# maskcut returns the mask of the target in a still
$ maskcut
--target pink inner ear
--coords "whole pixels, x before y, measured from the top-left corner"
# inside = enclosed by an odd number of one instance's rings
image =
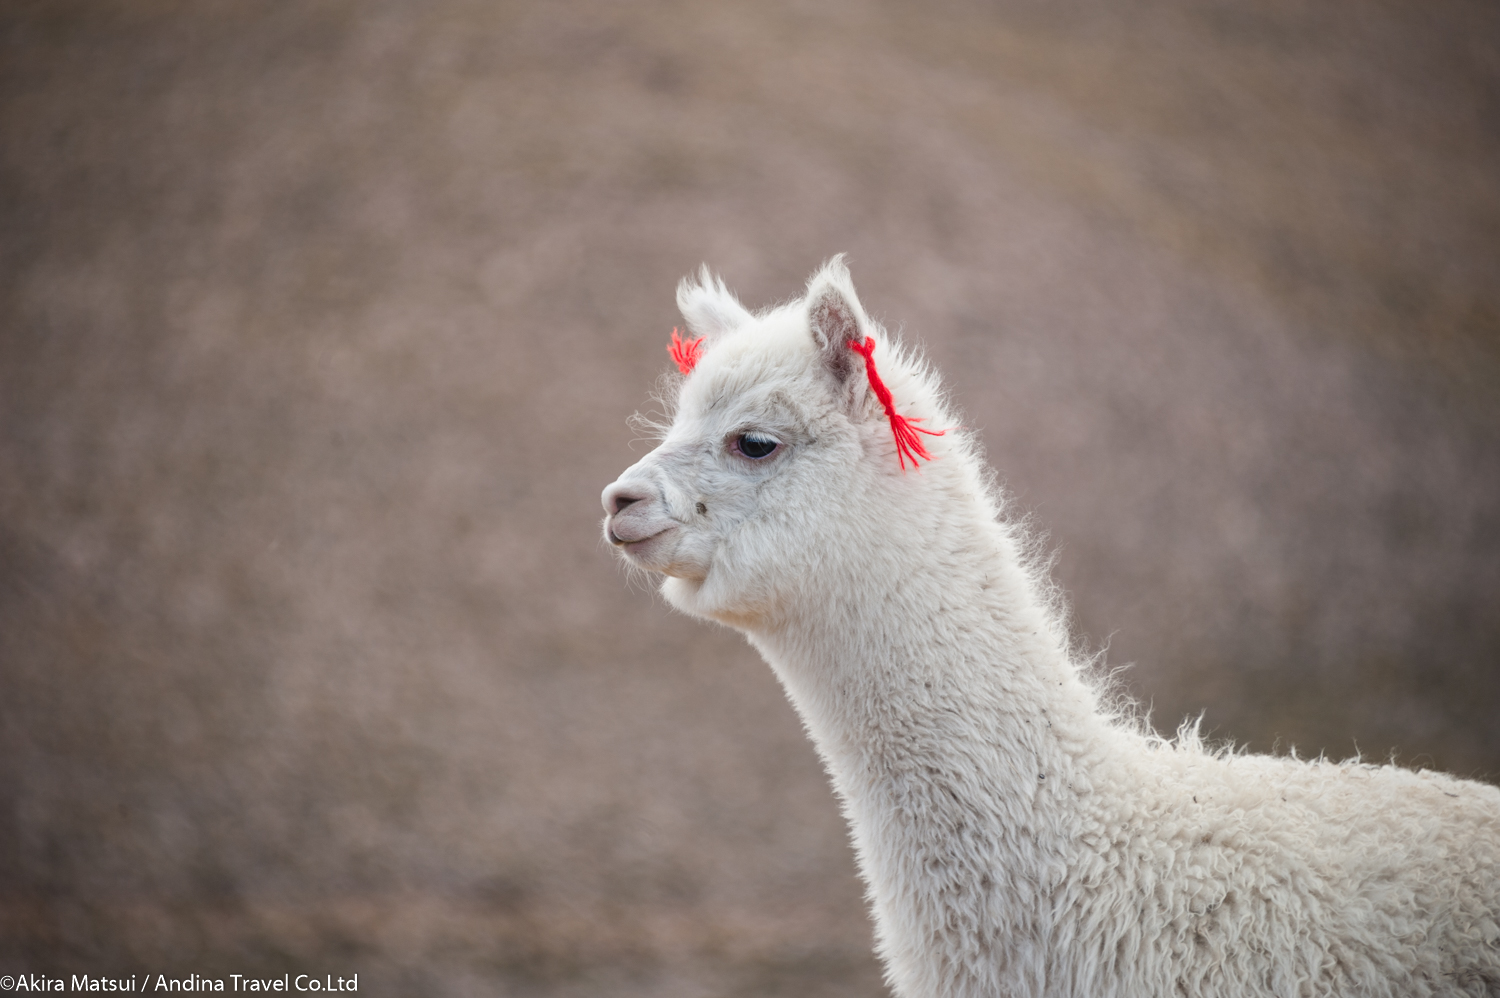
[[[703,336],[692,340],[683,340],[678,329],[674,327],[670,343],[667,348],[669,354],[677,365],[680,372],[685,376],[691,373],[702,355]]]

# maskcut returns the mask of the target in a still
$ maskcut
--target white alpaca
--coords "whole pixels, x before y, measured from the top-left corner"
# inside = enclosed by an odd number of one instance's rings
[[[876,919],[880,953],[895,993],[906,998],[1030,996],[1500,996],[1500,789],[1425,771],[1205,751],[1190,731],[1168,743],[1118,713],[1070,651],[1067,629],[1017,527],[999,519],[999,502],[974,442],[945,407],[937,381],[865,316],[839,258],[814,275],[804,300],[752,315],[708,272],[679,286],[678,302],[703,355],[681,385],[674,420],[660,445],[603,492],[606,534],[631,564],[667,575],[661,590],[675,608],[740,629],[774,669],[820,752],[844,806]],[[921,437],[933,456],[913,471],[893,440],[892,412],[945,435]],[[854,344],[868,347],[895,406],[884,405]]]

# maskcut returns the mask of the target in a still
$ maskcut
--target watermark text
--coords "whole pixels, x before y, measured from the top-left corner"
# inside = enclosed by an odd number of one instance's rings
[[[99,976],[87,974],[62,976],[29,974],[0,975],[0,991],[27,992],[84,992],[134,994],[222,992],[268,993],[273,992],[359,992],[359,974],[345,976],[337,975],[287,974],[266,977],[257,975],[231,974],[220,978],[191,973],[185,976],[138,974],[127,976]]]

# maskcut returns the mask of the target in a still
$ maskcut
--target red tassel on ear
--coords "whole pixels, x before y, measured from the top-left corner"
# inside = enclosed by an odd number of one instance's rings
[[[921,417],[907,418],[896,414],[892,394],[879,377],[873,357],[875,343],[872,337],[866,337],[862,343],[851,339],[847,345],[864,357],[869,383],[886,412],[896,444],[901,468],[905,471],[905,460],[909,457],[916,468],[918,458],[932,460],[931,456],[917,435],[919,433],[936,436],[944,435],[947,431],[934,431],[915,426]]]
[[[674,327],[670,343],[667,349],[671,357],[676,363],[681,373],[685,376],[691,373],[702,354],[703,337],[691,340],[683,340],[678,329]]]

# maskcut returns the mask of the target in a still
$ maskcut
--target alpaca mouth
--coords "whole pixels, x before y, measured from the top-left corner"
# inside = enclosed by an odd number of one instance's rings
[[[668,525],[649,535],[637,537],[632,536],[620,537],[615,531],[613,521],[607,525],[606,530],[607,537],[610,543],[618,547],[629,548],[634,545],[646,543],[675,528],[675,525]]]
[[[632,539],[625,539],[618,537],[611,527],[607,532],[610,543],[614,545],[628,550],[631,546],[646,543],[652,540],[661,533],[655,534],[648,537]]]
[[[660,549],[662,540],[677,529],[675,525],[669,525],[647,536],[639,537],[629,536],[628,529],[626,537],[618,536],[612,523],[606,526],[606,534],[608,541],[630,559],[639,563],[644,567],[654,567],[650,554]]]

